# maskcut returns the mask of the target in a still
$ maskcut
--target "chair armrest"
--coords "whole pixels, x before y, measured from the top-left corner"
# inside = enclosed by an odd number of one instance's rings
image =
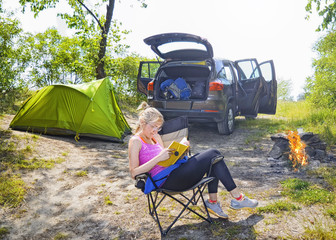
[[[208,176],[210,176],[212,170],[212,166],[218,162],[224,159],[224,156],[222,155],[218,155],[220,156],[216,156],[211,160],[211,164],[208,172]]]
[[[142,190],[143,192],[145,188],[145,184],[148,177],[150,176],[149,173],[141,173],[143,174],[139,174],[135,176],[135,181],[136,179],[135,186],[135,187]]]
[[[149,174],[150,173],[141,173],[143,174],[139,174],[135,176],[135,180],[142,180],[140,179],[145,180],[148,178]]]
[[[211,163],[212,165],[224,159],[224,156],[222,155],[218,155],[220,156],[217,156],[211,160]]]

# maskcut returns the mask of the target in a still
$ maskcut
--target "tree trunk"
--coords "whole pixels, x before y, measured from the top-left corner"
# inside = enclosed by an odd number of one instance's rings
[[[104,68],[105,63],[104,61],[105,53],[106,55],[107,39],[108,35],[112,19],[115,2],[115,0],[109,0],[109,4],[107,6],[106,21],[102,29],[100,45],[98,56],[98,64],[96,68],[96,75],[97,79],[105,78],[106,76],[106,74]]]

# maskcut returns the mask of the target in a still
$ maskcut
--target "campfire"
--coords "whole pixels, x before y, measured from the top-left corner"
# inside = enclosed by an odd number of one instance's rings
[[[274,163],[271,165],[275,167],[278,166],[280,170],[286,163],[291,162],[293,167],[294,171],[296,171],[304,166],[307,166],[309,160],[309,166],[314,167],[318,167],[321,163],[325,163],[333,159],[326,153],[326,143],[321,140],[318,135],[310,132],[299,132],[295,130],[293,131],[288,131],[285,133],[279,133],[270,137],[274,143],[272,149],[269,153],[269,159]]]
[[[301,139],[300,136],[297,131],[288,131],[287,137],[289,141],[289,145],[290,151],[289,156],[289,160],[291,160],[293,165],[294,170],[297,171],[298,169],[298,167],[303,166],[308,164],[308,157],[305,151],[306,145]]]

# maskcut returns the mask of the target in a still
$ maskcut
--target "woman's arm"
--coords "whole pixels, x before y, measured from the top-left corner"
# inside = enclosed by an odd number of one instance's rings
[[[139,154],[141,147],[141,140],[137,138],[131,138],[129,142],[128,155],[129,153],[129,170],[133,179],[134,179],[136,175],[143,173],[149,172],[158,162],[163,161],[169,158],[171,153],[171,149],[164,149],[156,156],[144,164],[140,166],[139,163]]]

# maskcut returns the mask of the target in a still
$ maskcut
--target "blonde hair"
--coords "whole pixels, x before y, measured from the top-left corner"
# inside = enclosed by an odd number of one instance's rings
[[[137,109],[139,112],[138,116],[138,120],[133,130],[133,134],[135,134],[141,131],[141,124],[142,122],[147,123],[156,123],[158,122],[163,125],[164,119],[162,115],[156,108],[152,107],[149,106],[146,102],[142,102]]]

